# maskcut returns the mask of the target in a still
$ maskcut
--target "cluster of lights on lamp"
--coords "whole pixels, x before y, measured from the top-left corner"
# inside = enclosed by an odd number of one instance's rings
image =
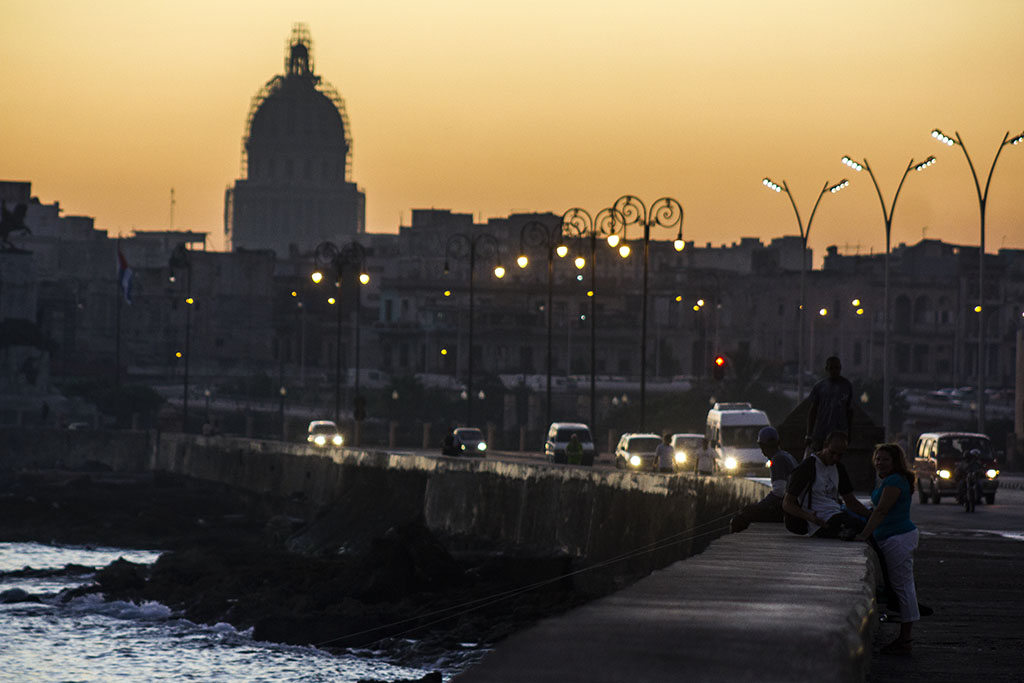
[[[855,161],[849,156],[842,156],[842,163],[859,172],[864,170],[864,166],[861,164]]]
[[[846,187],[850,184],[848,180],[844,179],[837,184],[828,189],[833,195]]]
[[[777,192],[782,192],[783,188],[779,185],[775,183],[767,177],[763,179],[762,184],[768,188]]]
[[[921,171],[933,164],[938,160],[933,156],[929,156],[925,161],[919,164],[914,167],[916,171]]]

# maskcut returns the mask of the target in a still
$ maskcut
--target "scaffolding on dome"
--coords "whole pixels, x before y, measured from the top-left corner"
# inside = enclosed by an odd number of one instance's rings
[[[353,145],[349,121],[344,101],[334,86],[315,74],[314,68],[312,39],[307,25],[303,23],[296,23],[289,38],[286,42],[285,57],[285,75],[278,75],[269,80],[252,99],[246,121],[245,132],[242,139],[242,145],[240,178],[248,178],[248,159],[247,146],[254,117],[266,99],[280,88],[286,79],[290,77],[308,78],[313,82],[315,89],[331,101],[339,113],[342,120],[347,150],[345,164],[345,182],[351,182],[352,170],[352,149]],[[295,67],[295,58],[303,59],[307,72],[299,72]]]

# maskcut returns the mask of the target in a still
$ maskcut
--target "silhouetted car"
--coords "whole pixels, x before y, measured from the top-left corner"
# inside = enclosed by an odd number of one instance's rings
[[[662,437],[652,433],[628,433],[622,435],[615,450],[614,457],[615,467],[621,469],[646,470],[654,470],[658,468],[655,454],[658,447],[663,441]]]
[[[705,436],[700,433],[677,433],[672,435],[671,444],[674,451],[674,463],[676,471],[692,471],[696,469],[695,460],[695,454],[701,449]]]
[[[999,471],[993,454],[989,437],[985,434],[964,432],[933,432],[920,434],[914,453],[908,454],[917,480],[917,487],[920,503],[929,501],[937,505],[943,497],[953,497],[957,495],[958,483],[954,476],[957,463],[965,458],[968,451],[975,449],[980,450],[981,476],[981,485],[986,504],[993,504],[998,486]]]
[[[485,457],[488,447],[481,429],[469,427],[455,428],[442,444],[442,454],[456,456],[463,455]]]
[[[318,420],[309,423],[307,434],[307,442],[319,447],[328,447],[330,446],[339,447],[343,445],[343,437],[334,421]]]
[[[566,448],[574,432],[583,447],[581,465],[592,466],[596,452],[592,436],[589,427],[584,423],[556,422],[550,425],[545,443],[545,456],[549,462],[563,464],[567,462]]]

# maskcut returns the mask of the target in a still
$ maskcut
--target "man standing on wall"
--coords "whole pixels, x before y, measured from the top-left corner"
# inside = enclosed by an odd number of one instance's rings
[[[851,382],[841,375],[841,363],[839,357],[831,356],[826,360],[825,369],[828,376],[815,384],[809,395],[810,402],[805,443],[805,456],[811,452],[819,452],[823,447],[825,438],[834,431],[844,432],[849,438],[852,425],[852,406],[853,388]]]

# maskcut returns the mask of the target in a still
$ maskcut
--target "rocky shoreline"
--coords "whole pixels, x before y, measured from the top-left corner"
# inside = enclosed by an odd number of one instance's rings
[[[302,503],[271,501],[216,485],[165,474],[123,475],[101,472],[0,473],[0,541],[21,541],[163,550],[152,567],[118,560],[97,573],[93,582],[78,592],[102,592],[108,599],[161,602],[191,621],[204,624],[229,623],[239,630],[252,628],[253,639],[317,647],[336,652],[370,650],[386,653],[389,659],[413,665],[437,659],[459,649],[482,649],[543,617],[569,609],[594,597],[577,591],[569,580],[558,578],[571,568],[565,558],[524,558],[498,552],[452,553],[417,519],[360,518],[361,501],[350,501],[312,517],[295,513]]]

